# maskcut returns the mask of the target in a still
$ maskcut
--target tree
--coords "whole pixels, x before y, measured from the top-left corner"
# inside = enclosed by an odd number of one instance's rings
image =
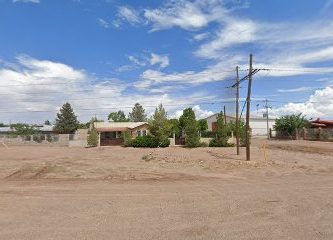
[[[230,131],[230,129],[228,129],[228,125],[225,122],[225,120],[223,112],[222,112],[218,114],[217,119],[217,126],[215,138],[210,142],[210,146],[215,147],[226,147],[230,145],[228,142],[229,137],[228,134]]]
[[[181,131],[180,124],[178,119],[171,119],[167,121],[169,122],[171,129],[171,134],[174,133],[175,133],[176,138],[182,137],[181,136]]]
[[[51,125],[51,122],[48,120],[46,120],[44,123],[44,125],[49,125],[47,126]]]
[[[93,126],[91,130],[90,129],[89,134],[87,139],[87,143],[89,147],[97,147],[98,145],[99,139],[99,135],[97,131],[94,126]]]
[[[70,104],[69,103],[65,103],[60,110],[60,111],[57,115],[55,127],[54,129],[59,133],[64,134],[69,134],[73,133],[77,130],[79,126],[79,122],[77,119],[77,117],[74,112]]]
[[[197,121],[198,129],[200,132],[201,133],[207,130],[208,128],[208,124],[206,119],[201,119]]]
[[[17,123],[18,124],[13,124],[12,123],[11,128],[15,129],[15,130],[14,134],[20,136],[26,136],[33,135],[39,132],[33,127],[27,124]]]
[[[0,122],[0,127],[6,127],[6,125]]]
[[[179,120],[181,129],[185,132],[185,146],[190,147],[196,147],[200,146],[200,136],[199,138],[197,123],[194,111],[193,112],[192,108],[188,108],[184,110],[183,109],[183,114],[180,118]]]
[[[120,110],[117,112],[111,112],[108,117],[108,120],[112,120],[114,122],[128,122],[129,120],[126,116],[124,112]]]
[[[303,114],[297,114],[299,115],[292,114],[294,115],[286,115],[281,117],[277,119],[276,120],[274,128],[275,130],[284,135],[285,134],[289,135],[290,136],[294,136],[296,132],[296,129],[300,129],[305,127],[309,127],[310,125],[309,121],[306,119],[304,118],[306,117],[301,115]]]
[[[169,122],[167,118],[167,113],[164,108],[162,104],[160,104],[155,110],[154,114],[149,122],[149,129],[151,134],[160,142],[162,142],[166,140],[170,136],[172,131],[172,127]]]
[[[146,116],[145,111],[143,107],[138,103],[137,102],[133,108],[132,107],[132,112],[129,113],[129,118],[131,122],[142,122],[146,121],[147,114]]]
[[[242,120],[240,120],[239,123],[239,131],[240,145],[242,146],[246,146],[246,129],[245,122]],[[227,124],[227,127],[230,133],[229,132],[230,136],[232,131],[235,137],[236,133],[236,121],[235,123],[234,121]]]

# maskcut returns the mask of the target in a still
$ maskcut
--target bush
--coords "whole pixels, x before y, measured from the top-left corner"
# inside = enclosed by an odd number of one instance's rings
[[[127,147],[132,147],[133,143],[133,138],[132,140],[131,133],[128,131],[122,133],[122,137],[124,141],[124,146]]]
[[[167,138],[163,138],[163,139],[159,141],[156,137],[149,135],[145,136],[141,136],[131,141],[131,146],[137,148],[155,148],[159,147],[164,148],[169,146],[170,144],[170,140]]]
[[[204,131],[202,132],[201,133],[201,137],[206,138],[214,138],[216,135],[217,134],[212,131]]]
[[[169,147],[170,144],[170,140],[167,138],[162,139],[159,143],[159,147],[163,148],[168,147]]]
[[[132,145],[133,147],[138,148],[155,148],[159,147],[159,143],[157,139],[155,137],[148,135],[147,136],[143,136],[137,137],[137,138],[133,140]]]
[[[201,142],[200,145],[202,147],[208,147],[209,145],[205,142]]]
[[[221,141],[215,140],[217,139],[212,139],[209,144],[209,147],[230,147],[234,145],[232,144],[227,142]]]
[[[99,137],[98,133],[95,128],[92,128],[87,139],[87,143],[89,147],[97,147],[98,145],[98,141],[99,141],[98,137]]]

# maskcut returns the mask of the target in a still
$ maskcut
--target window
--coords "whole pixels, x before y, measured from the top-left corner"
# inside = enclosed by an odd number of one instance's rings
[[[139,130],[137,130],[137,136],[140,137],[141,135],[141,131]]]
[[[142,130],[142,135],[145,136],[147,135],[147,131],[146,130]]]

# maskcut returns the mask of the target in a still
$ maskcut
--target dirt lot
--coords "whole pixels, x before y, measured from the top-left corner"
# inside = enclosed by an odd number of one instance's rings
[[[29,146],[0,146],[0,239],[161,239],[305,239],[333,239],[333,143],[253,140],[251,162],[244,162],[244,148],[241,156],[236,156],[234,148],[201,148],[192,150],[176,147],[161,149],[138,149],[115,147],[90,149]]]

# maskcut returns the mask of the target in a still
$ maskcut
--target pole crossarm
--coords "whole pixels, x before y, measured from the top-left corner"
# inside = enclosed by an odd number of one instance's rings
[[[251,74],[252,76],[261,71],[268,71],[271,69],[262,68],[258,68],[260,69],[254,69],[250,72],[252,73],[245,76],[237,82],[229,87],[227,88],[234,88],[241,83],[246,80],[250,78],[249,77]]]

